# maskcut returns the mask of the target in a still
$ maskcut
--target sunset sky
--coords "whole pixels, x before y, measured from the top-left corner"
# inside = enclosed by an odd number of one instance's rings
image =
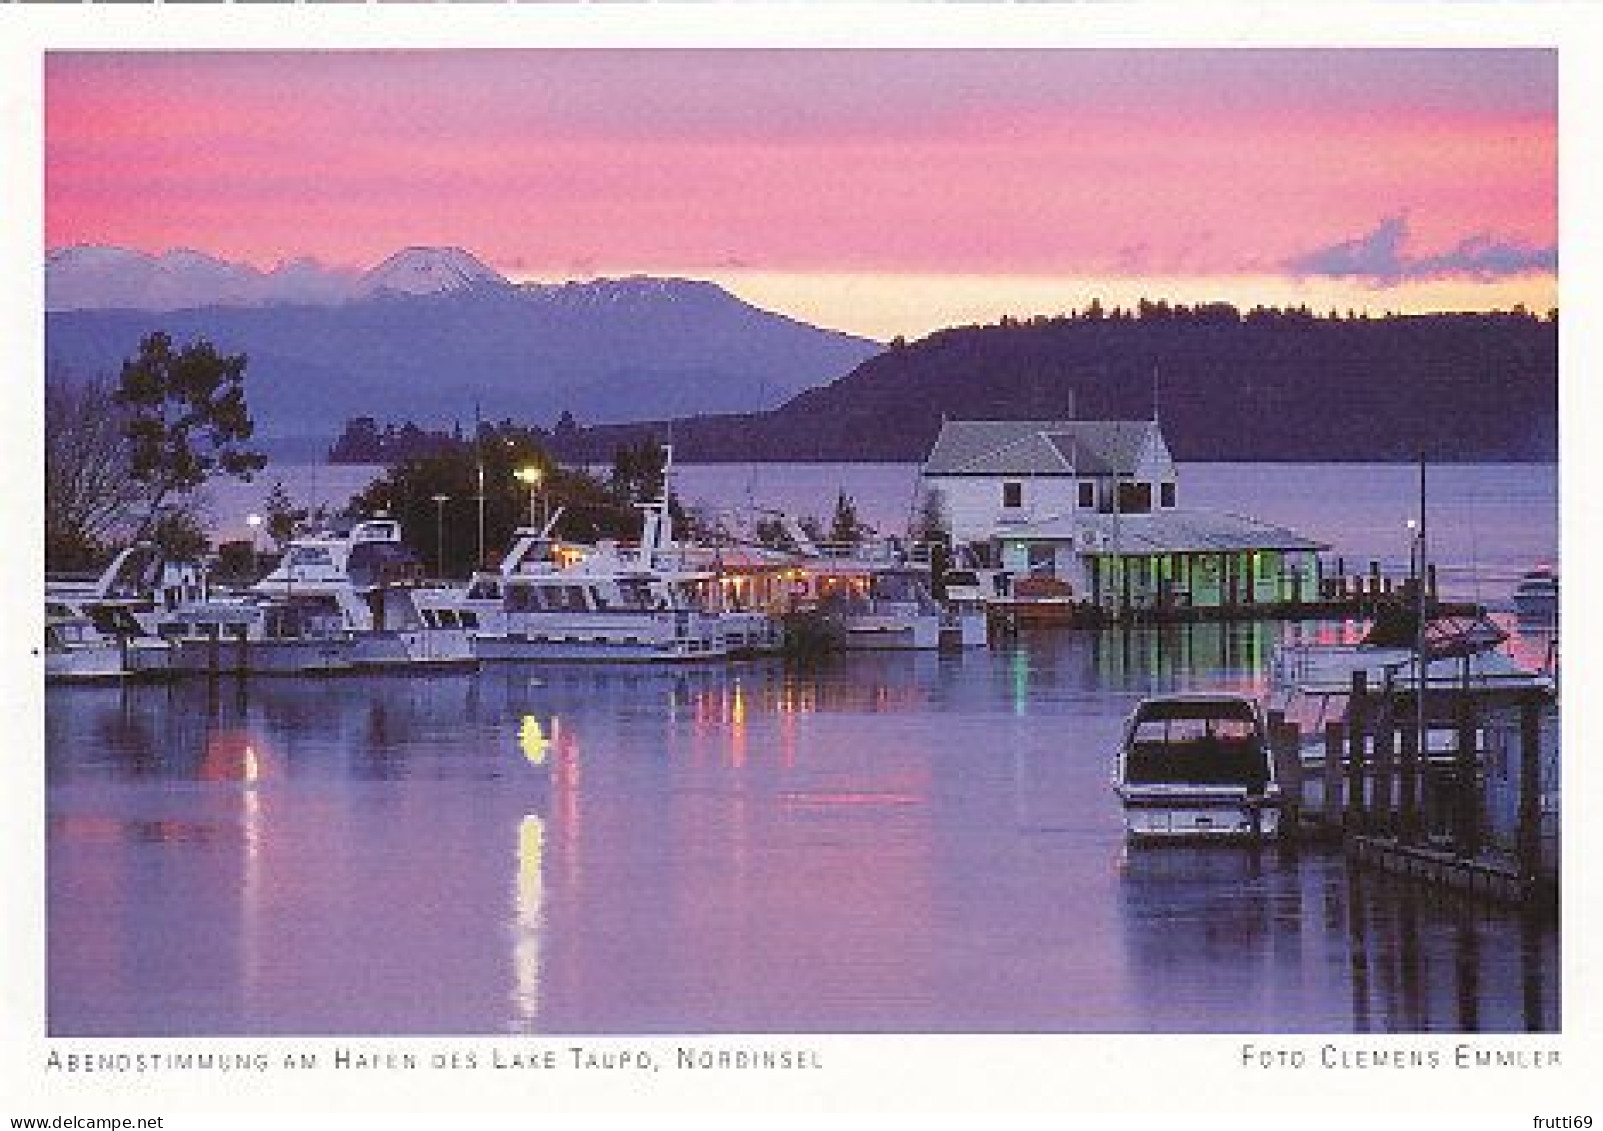
[[[186,246],[265,268],[299,256],[364,269],[406,244],[459,245],[516,280],[643,273],[712,278],[758,304],[822,324],[884,338],[962,322],[1153,298],[1402,310],[1556,306],[1557,56],[1541,50],[604,50],[540,51],[52,53],[46,61],[46,245],[111,244],[153,252]]]

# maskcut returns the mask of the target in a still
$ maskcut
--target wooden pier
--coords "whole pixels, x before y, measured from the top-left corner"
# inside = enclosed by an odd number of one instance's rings
[[[1470,894],[1517,904],[1536,911],[1555,912],[1558,904],[1557,705],[1551,693],[1529,689],[1476,695],[1475,691],[1427,694],[1427,702],[1440,698],[1426,722],[1428,755],[1422,757],[1415,696],[1391,686],[1371,688],[1363,672],[1354,673],[1346,720],[1327,723],[1322,735],[1323,758],[1309,758],[1305,736],[1277,710],[1269,712],[1269,736],[1286,809],[1284,835],[1340,841],[1356,866],[1373,867]],[[1450,748],[1432,739],[1452,732]]]

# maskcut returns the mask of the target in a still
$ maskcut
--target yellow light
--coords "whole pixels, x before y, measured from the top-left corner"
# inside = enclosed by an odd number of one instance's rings
[[[522,720],[519,732],[519,744],[526,758],[532,765],[539,766],[544,764],[550,743],[546,737],[540,721],[534,715],[525,715]]]
[[[538,466],[530,465],[516,469],[515,476],[520,482],[530,486],[537,486],[541,481],[544,473]]]

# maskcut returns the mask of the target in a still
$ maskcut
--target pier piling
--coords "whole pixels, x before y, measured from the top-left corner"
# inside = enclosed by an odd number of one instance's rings
[[[1343,724],[1337,720],[1326,723],[1325,736],[1325,761],[1323,769],[1323,815],[1327,826],[1333,829],[1341,827],[1343,811],[1342,766],[1345,740]]]
[[[1295,724],[1286,722],[1283,711],[1270,710],[1267,720],[1267,734],[1277,782],[1280,788],[1284,813],[1281,827],[1284,835],[1292,835],[1300,825],[1303,805],[1303,769],[1300,746],[1300,730]]]
[[[1373,739],[1374,770],[1370,802],[1371,824],[1377,831],[1390,835],[1394,834],[1396,826],[1394,804],[1395,702],[1392,674],[1388,672],[1375,720]]]
[[[1365,785],[1365,757],[1369,726],[1370,705],[1368,701],[1368,686],[1367,673],[1359,669],[1352,674],[1348,715],[1347,747],[1348,753],[1345,827],[1354,832],[1362,830],[1366,826]]]
[[[1417,842],[1420,833],[1421,765],[1419,750],[1419,734],[1416,728],[1409,726],[1401,730],[1401,747],[1397,835],[1400,842],[1406,844]]]
[[[1520,757],[1519,768],[1519,799],[1517,853],[1521,873],[1527,883],[1533,883],[1542,870],[1541,849],[1541,817],[1540,798],[1541,780],[1540,757],[1540,737],[1541,705],[1535,698],[1527,698],[1519,706]]]

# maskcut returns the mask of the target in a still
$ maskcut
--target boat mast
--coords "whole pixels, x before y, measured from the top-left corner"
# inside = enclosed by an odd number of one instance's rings
[[[1416,693],[1416,725],[1418,754],[1422,765],[1428,764],[1427,736],[1425,699],[1427,682],[1426,632],[1427,619],[1426,582],[1428,575],[1428,556],[1426,532],[1426,462],[1423,448],[1419,456],[1418,574],[1416,581],[1417,618],[1416,633],[1416,658],[1418,675]]]

